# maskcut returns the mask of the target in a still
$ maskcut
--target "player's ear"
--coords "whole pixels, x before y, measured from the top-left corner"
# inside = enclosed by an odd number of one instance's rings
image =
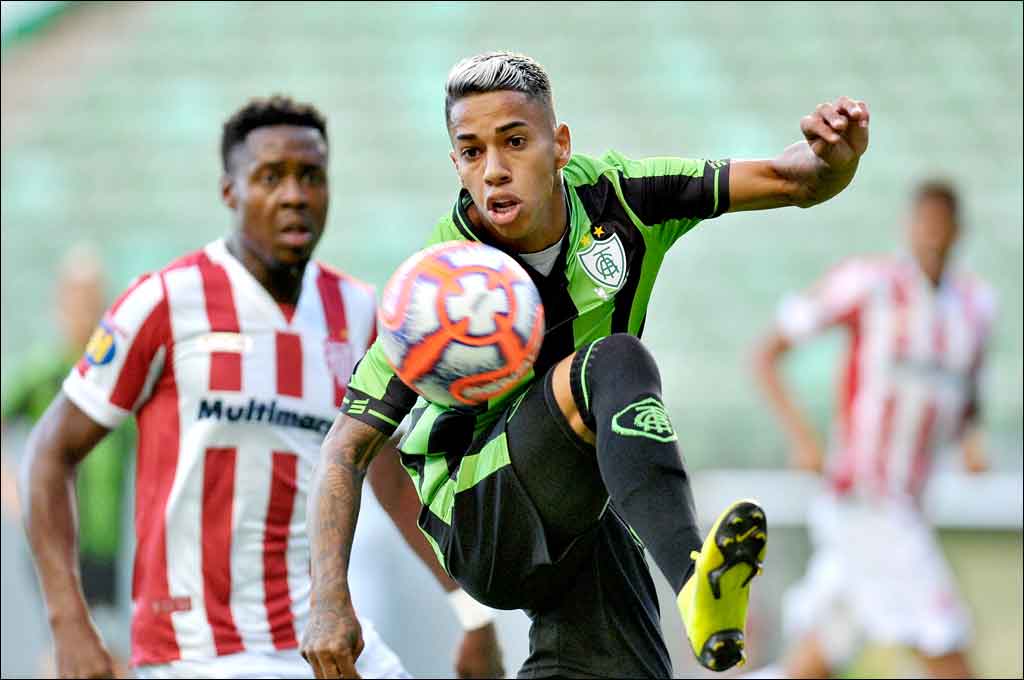
[[[220,182],[220,186],[222,202],[233,211],[237,209],[238,205],[238,197],[235,190],[235,184],[233,176],[228,173],[224,173],[221,178]]]
[[[566,166],[571,157],[571,137],[569,128],[565,123],[561,123],[555,128],[554,139],[556,150],[556,169],[560,170]]]
[[[462,180],[461,173],[459,172],[458,157],[453,149],[449,154],[451,160],[458,177],[459,177],[460,185],[464,187],[465,186]]]

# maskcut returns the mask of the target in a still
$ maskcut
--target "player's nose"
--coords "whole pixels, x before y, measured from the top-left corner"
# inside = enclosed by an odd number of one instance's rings
[[[290,175],[286,177],[282,183],[279,202],[282,207],[300,208],[305,208],[309,202],[308,191],[298,179]]]
[[[497,186],[508,182],[512,177],[507,165],[503,161],[500,154],[492,153],[487,155],[484,173],[484,180],[486,184],[493,186]]]

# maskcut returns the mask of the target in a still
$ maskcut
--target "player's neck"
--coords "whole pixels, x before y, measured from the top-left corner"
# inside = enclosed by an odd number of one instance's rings
[[[541,228],[527,239],[517,245],[516,250],[523,253],[531,253],[543,251],[561,240],[568,226],[568,212],[564,186],[559,179],[546,210]]]
[[[472,202],[467,208],[466,212],[470,222],[478,232],[482,231],[500,248],[517,253],[530,253],[539,252],[552,246],[562,238],[568,226],[568,214],[567,199],[564,186],[560,179],[548,206],[541,211],[543,217],[541,227],[524,238],[516,240],[505,240],[492,229],[485,227],[481,213]]]
[[[946,267],[946,258],[927,254],[917,253],[916,259],[919,269],[929,281],[933,287],[938,288],[942,280]]]
[[[301,286],[306,264],[283,266],[278,263],[265,258],[254,248],[249,245],[243,235],[237,232],[226,240],[228,250],[249,272],[277,303],[295,304],[301,292]]]

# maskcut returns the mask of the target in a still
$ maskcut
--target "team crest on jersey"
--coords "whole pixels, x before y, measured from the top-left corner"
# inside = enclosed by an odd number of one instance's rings
[[[616,292],[622,287],[626,280],[627,272],[625,250],[618,234],[613,233],[610,238],[592,241],[587,248],[577,254],[580,263],[589,277],[597,283]]]
[[[351,375],[354,364],[354,358],[351,346],[348,342],[339,342],[332,340],[325,340],[324,347],[326,362],[329,370],[338,384],[343,385],[347,384]]]
[[[89,364],[96,366],[105,365],[112,361],[116,353],[116,343],[114,331],[111,326],[106,320],[102,320],[90,339],[85,350],[85,357]]]

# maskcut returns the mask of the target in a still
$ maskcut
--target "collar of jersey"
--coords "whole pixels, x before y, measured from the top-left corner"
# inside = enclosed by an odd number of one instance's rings
[[[294,316],[289,320],[268,291],[253,275],[238,258],[233,255],[227,247],[225,239],[220,238],[206,245],[205,250],[212,261],[236,272],[235,286],[240,284],[248,289],[252,300],[258,300],[268,318],[273,319],[279,319],[287,328],[298,318]],[[319,268],[316,260],[310,259],[303,274],[299,297],[295,301],[295,309],[297,314],[306,291],[316,284],[313,278]]]
[[[944,297],[947,291],[951,289],[951,285],[955,277],[954,266],[951,255],[947,261],[936,286],[924,271],[917,259],[909,249],[900,249],[899,257],[910,271],[917,284],[926,295],[938,298]]]

